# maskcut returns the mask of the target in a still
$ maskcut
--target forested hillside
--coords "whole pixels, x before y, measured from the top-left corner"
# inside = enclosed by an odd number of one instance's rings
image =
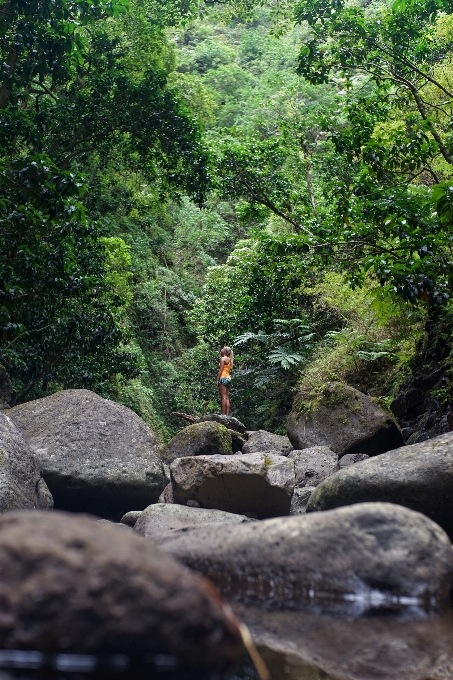
[[[235,370],[231,396],[233,413],[251,428],[282,432],[297,389],[316,390],[330,380],[342,380],[388,405],[422,375],[428,376],[429,409],[445,415],[451,400],[453,180],[452,73],[453,5],[440,0],[336,1],[193,3],[188,1],[121,0],[86,2],[67,0],[0,1],[0,248],[1,252],[0,361],[12,378],[18,403],[72,387],[84,387],[132,407],[166,441],[180,426],[172,411],[196,414],[218,409],[216,378],[219,347],[226,343],[235,349]]]

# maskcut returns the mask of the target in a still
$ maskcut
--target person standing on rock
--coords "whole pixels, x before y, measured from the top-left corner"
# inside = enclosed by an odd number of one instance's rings
[[[221,357],[219,363],[219,369],[217,377],[217,384],[221,398],[221,411],[222,415],[229,415],[230,408],[229,391],[231,380],[231,371],[233,367],[234,355],[232,349],[226,346],[221,349],[220,353]]]

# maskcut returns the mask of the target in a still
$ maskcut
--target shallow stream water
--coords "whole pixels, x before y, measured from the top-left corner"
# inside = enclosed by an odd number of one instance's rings
[[[414,602],[391,607],[376,606],[364,607],[362,602],[324,602],[328,614],[322,612],[320,606],[309,606],[306,611],[267,611],[257,608],[234,605],[235,612],[247,625],[273,680],[453,680],[453,612],[441,614],[427,611]],[[31,652],[0,652],[0,680],[104,680],[114,678],[118,680],[196,680],[202,679],[175,667],[176,658],[167,655],[157,655],[145,660],[130,659],[121,654],[105,657],[60,654],[50,658]],[[208,680],[260,680],[257,672],[247,657],[244,661],[222,678],[218,675]]]

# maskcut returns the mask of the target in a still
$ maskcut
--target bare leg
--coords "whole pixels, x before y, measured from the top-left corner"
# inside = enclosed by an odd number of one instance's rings
[[[229,387],[219,383],[219,390],[221,398],[221,411],[222,415],[229,415],[230,406],[229,393]]]

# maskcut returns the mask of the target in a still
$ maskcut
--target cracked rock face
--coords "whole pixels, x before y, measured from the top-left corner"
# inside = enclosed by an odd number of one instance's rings
[[[449,538],[439,526],[423,515],[398,505],[389,503],[360,503],[332,511],[277,518],[237,525],[205,526],[182,532],[168,533],[157,541],[158,545],[188,566],[212,580],[227,599],[249,606],[265,607],[269,610],[290,611],[304,610],[309,602],[315,603],[317,596],[321,607],[327,607],[326,596],[336,597],[348,607],[352,597],[357,596],[358,610],[374,609],[373,597],[385,602],[387,598],[409,597],[429,605],[431,597],[438,605],[449,606],[451,587],[453,583],[453,553]],[[344,594],[351,596],[346,602]]]
[[[453,537],[453,433],[448,433],[425,442],[403,447],[344,468],[319,484],[311,496],[306,511],[327,510],[341,506],[370,501],[382,501],[396,503],[422,513],[436,522]]]
[[[118,531],[116,526],[84,516],[55,511],[51,513],[35,512],[13,512],[0,517],[0,647],[4,648],[85,654],[119,653],[137,656],[156,653],[171,654],[186,668],[212,673],[223,670],[241,655],[242,643],[236,622],[211,584],[192,573],[156,547],[151,541],[144,540],[131,531]]]
[[[8,416],[0,412],[0,512],[4,512],[19,509],[53,509],[53,499],[41,474],[41,467],[32,450],[14,424]]]
[[[284,457],[266,453],[224,455],[219,455],[182,458],[173,462],[170,467],[172,482],[174,502],[185,505],[190,501],[196,501],[200,507],[222,510],[233,513],[254,513],[259,519],[289,514],[295,480],[293,462]]]
[[[51,491],[57,508],[89,512],[117,520],[131,508],[143,509],[157,500],[164,487],[164,474],[157,440],[147,424],[127,407],[103,398],[88,390],[64,390],[45,398],[29,402],[10,409],[8,413],[35,453],[43,470],[43,476]]]
[[[319,394],[300,393],[296,396],[292,410],[288,419],[287,428],[288,436],[294,448],[299,450],[315,446],[328,446],[341,458],[344,454],[361,452],[371,457],[404,445],[404,439],[393,417],[367,395],[343,383],[331,382]]]

